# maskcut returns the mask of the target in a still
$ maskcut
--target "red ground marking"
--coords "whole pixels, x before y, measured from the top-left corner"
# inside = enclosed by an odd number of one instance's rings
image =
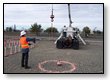
[[[44,72],[49,73],[66,73],[73,72],[76,68],[74,64],[70,62],[66,61],[59,61],[63,64],[67,64],[71,65],[71,69],[70,70],[58,71],[47,70],[43,67],[42,66],[42,65],[47,63],[48,62],[57,62],[59,60],[47,60],[45,61],[44,61],[38,64],[39,69]]]

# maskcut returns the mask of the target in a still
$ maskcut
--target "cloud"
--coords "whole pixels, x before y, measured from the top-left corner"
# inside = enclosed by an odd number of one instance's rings
[[[30,25],[36,22],[39,24],[40,24],[45,28],[51,25],[50,21],[51,21],[50,17],[51,13],[51,10],[52,4],[5,4],[4,7],[4,22],[5,26],[17,24],[15,25],[21,25],[32,26]],[[94,27],[98,27],[98,29],[102,29],[103,23],[103,5],[101,4],[72,4],[70,5],[71,9],[71,13],[72,21],[74,22],[73,26],[77,26],[82,29],[85,25],[91,26],[92,30]],[[69,26],[68,11],[68,5],[66,4],[53,4],[55,18],[54,21],[54,26],[59,29],[65,25]]]

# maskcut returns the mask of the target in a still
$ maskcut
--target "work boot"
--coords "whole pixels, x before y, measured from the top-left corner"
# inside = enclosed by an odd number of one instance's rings
[[[23,65],[21,65],[21,67],[26,67]]]
[[[21,67],[25,67],[25,65],[21,65]]]
[[[25,69],[30,69],[31,67],[30,66],[26,66]]]

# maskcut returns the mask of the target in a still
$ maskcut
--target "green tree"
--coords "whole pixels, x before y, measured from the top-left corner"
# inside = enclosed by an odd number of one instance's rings
[[[98,30],[94,33],[101,34],[103,32],[99,30]]]
[[[34,33],[36,33],[36,35],[39,35],[40,32],[44,30],[41,28],[43,26],[36,24],[38,23],[33,23],[35,24],[31,25],[30,31]]]
[[[91,29],[87,26],[83,28],[83,32],[85,37],[89,37],[87,36],[89,35],[91,30],[89,30]]]
[[[6,27],[6,31],[8,32],[12,32],[13,31],[12,27]]]
[[[47,28],[44,32],[47,32],[49,35],[52,31],[54,33],[58,33],[58,32],[57,28],[53,27],[51,27]]]

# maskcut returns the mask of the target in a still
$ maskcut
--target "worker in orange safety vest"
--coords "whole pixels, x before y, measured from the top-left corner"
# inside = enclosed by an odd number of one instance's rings
[[[29,52],[29,44],[30,46],[29,42],[31,41],[35,43],[35,38],[27,38],[26,36],[26,32],[25,31],[21,31],[20,36],[20,42],[22,55],[21,63],[21,67],[25,67],[23,68],[28,69],[32,68],[28,66],[28,62]]]

